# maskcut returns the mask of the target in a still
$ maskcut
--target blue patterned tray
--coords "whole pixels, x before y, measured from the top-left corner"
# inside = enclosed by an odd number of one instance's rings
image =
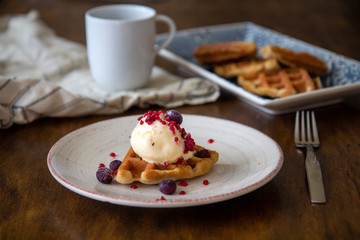
[[[278,114],[295,111],[299,109],[312,108],[331,104],[342,101],[346,97],[360,93],[360,62],[310,44],[249,22],[236,23],[197,28],[179,31],[173,41],[167,48],[160,51],[160,56],[172,61],[214,82],[224,89],[234,94],[240,98],[268,113],[273,114]],[[256,42],[259,50],[263,45],[273,44],[291,49],[296,52],[303,51],[313,54],[324,60],[330,69],[330,73],[326,76],[322,76],[321,80],[324,88],[313,92],[303,93],[279,99],[270,99],[257,96],[244,90],[238,85],[232,81],[222,78],[211,72],[209,68],[198,63],[193,56],[193,51],[196,46],[221,41],[243,41]],[[157,36],[157,42],[161,42],[166,36],[166,34],[161,34]]]

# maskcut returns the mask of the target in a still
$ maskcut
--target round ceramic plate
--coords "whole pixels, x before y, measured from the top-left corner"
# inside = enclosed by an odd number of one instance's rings
[[[136,190],[132,185],[120,184],[115,181],[109,184],[101,184],[96,177],[96,172],[99,164],[103,163],[107,166],[114,159],[109,153],[116,153],[116,159],[122,160],[129,148],[131,131],[137,123],[138,116],[128,116],[104,121],[92,124],[74,131],[63,137],[50,149],[47,160],[48,168],[55,179],[65,187],[77,193],[90,198],[115,204],[142,207],[186,207],[214,203],[238,197],[259,188],[271,180],[281,169],[283,162],[283,154],[279,145],[269,137],[254,129],[238,123],[226,120],[202,116],[183,114],[184,120],[181,126],[191,134],[197,144],[210,149],[216,150],[219,154],[219,159],[208,174],[192,179],[186,180],[188,186],[177,186],[176,192],[171,195],[164,195],[158,189],[158,185],[147,185],[136,183]],[[204,179],[208,181],[208,185],[203,184]],[[163,196],[167,200],[160,200]],[[183,190],[185,194],[179,194]]]

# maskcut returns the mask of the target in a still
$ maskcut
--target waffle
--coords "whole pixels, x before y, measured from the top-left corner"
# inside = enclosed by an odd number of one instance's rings
[[[260,52],[261,56],[265,59],[270,58],[275,58],[281,63],[287,66],[292,67],[298,67],[306,69],[310,74],[316,75],[320,75],[328,72],[329,70],[325,64],[322,60],[308,53],[304,52],[299,52],[297,53],[292,51],[292,50],[272,45],[268,45],[261,48]]]
[[[214,72],[220,76],[227,78],[230,78],[239,76],[239,75],[255,73],[265,70],[268,71],[273,70],[281,68],[280,67],[276,59],[274,58],[269,58],[271,59],[263,60],[242,61],[236,62],[232,62],[225,64],[219,65],[215,65],[214,68]]]
[[[235,60],[241,58],[251,56],[256,54],[257,48],[256,44],[252,42],[218,42],[216,43],[208,44],[199,46],[195,48],[194,53],[193,53],[198,62],[204,64],[213,64],[231,60]]]
[[[261,73],[243,75],[238,77],[238,83],[246,90],[261,96],[276,98],[289,96],[297,93],[301,93],[311,91],[315,89],[320,86],[318,80],[318,78],[314,84],[314,80],[311,78],[306,70],[302,68],[288,68],[279,70],[267,72],[259,72]]]
[[[124,158],[122,163],[119,168],[115,177],[116,181],[123,184],[129,184],[138,181],[145,184],[157,184],[165,180],[172,180],[187,179],[196,177],[208,173],[211,169],[214,163],[218,161],[218,152],[209,150],[210,154],[210,158],[199,158],[195,156],[181,164],[170,164],[166,166],[159,164],[150,163],[143,160],[133,151],[131,146],[129,150]],[[198,151],[205,148],[200,146],[196,145],[194,150]]]

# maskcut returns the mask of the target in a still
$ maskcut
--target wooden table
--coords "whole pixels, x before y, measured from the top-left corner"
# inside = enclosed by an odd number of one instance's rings
[[[134,108],[123,114],[107,116],[91,116],[75,118],[48,118],[39,120],[27,125],[15,125],[8,129],[0,131],[0,239],[7,239],[360,239],[360,163],[360,105],[359,96],[350,98],[342,103],[316,109],[319,132],[322,143],[317,155],[321,162],[328,203],[314,206],[310,203],[304,165],[304,152],[297,150],[293,144],[294,113],[277,116],[268,115],[224,92],[217,102],[198,106],[183,106],[176,109],[183,113],[198,114],[232,120],[260,130],[278,142],[284,153],[284,164],[278,175],[264,187],[238,198],[214,204],[188,208],[166,209],[139,208],[115,205],[83,197],[63,187],[51,176],[46,163],[47,154],[52,145],[61,137],[78,128],[102,120],[144,112],[144,109]],[[153,7],[160,13],[169,15],[176,21],[178,29],[234,22],[250,21],[352,58],[360,60],[360,3],[356,0],[259,1],[216,0],[210,1],[176,0],[134,1]],[[38,1],[0,0],[0,14],[25,13],[32,9],[37,9],[42,19],[62,37],[85,44],[84,14],[87,9],[98,5],[112,3],[116,1],[62,1],[58,0]]]

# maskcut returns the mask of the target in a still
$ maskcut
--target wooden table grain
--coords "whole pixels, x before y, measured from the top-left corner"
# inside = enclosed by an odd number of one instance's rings
[[[45,118],[26,125],[15,125],[8,129],[0,131],[0,239],[360,239],[360,96],[350,97],[341,103],[316,109],[317,121],[322,144],[317,154],[322,166],[327,198],[327,204],[315,205],[310,203],[304,166],[304,152],[295,148],[293,141],[294,113],[274,116],[262,112],[223,91],[217,102],[196,106],[184,106],[175,108],[182,113],[197,114],[232,120],[255,128],[273,138],[281,147],[284,153],[284,164],[278,175],[271,181],[259,189],[243,196],[231,200],[203,206],[168,209],[139,208],[115,205],[83,197],[63,187],[51,176],[46,163],[47,154],[52,145],[63,136],[72,131],[92,123],[111,118],[142,113],[143,109],[133,108],[123,114],[104,116],[90,116],[75,118]],[[215,0],[207,1],[185,0],[124,1],[26,0],[0,0],[0,15],[26,13],[33,9],[37,10],[44,21],[61,37],[85,44],[84,14],[87,9],[99,5],[117,3],[133,3],[151,6],[160,13],[168,15],[175,20],[179,29],[235,22],[250,21],[360,61],[360,2],[356,0],[287,0],[261,1]],[[177,73],[177,67],[159,58],[157,63]],[[160,26],[160,31],[165,31],[164,26]],[[149,108],[156,109],[156,105]]]

